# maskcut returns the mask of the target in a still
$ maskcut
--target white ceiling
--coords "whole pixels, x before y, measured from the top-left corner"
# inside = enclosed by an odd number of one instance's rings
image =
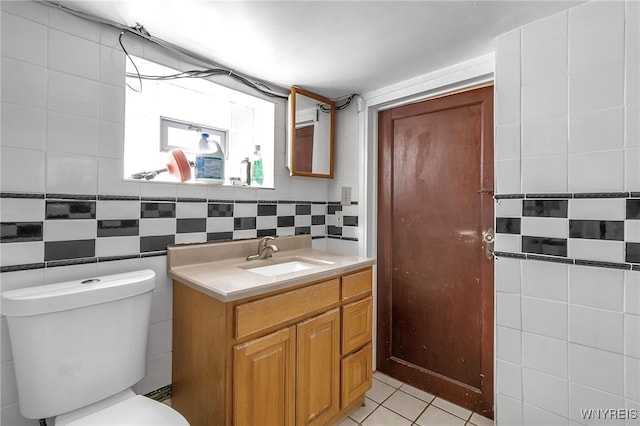
[[[94,1],[61,1],[64,6],[131,26],[140,23],[152,35],[203,56],[216,63],[263,82],[285,88],[296,85],[328,97],[337,97],[353,93],[362,93],[405,80],[491,52],[497,35],[578,4],[583,1],[272,1],[226,1],[166,0]]]

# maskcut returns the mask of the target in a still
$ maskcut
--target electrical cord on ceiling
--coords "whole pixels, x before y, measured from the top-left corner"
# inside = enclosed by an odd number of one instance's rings
[[[339,105],[336,105],[335,109],[336,111],[340,111],[348,108],[353,100],[356,96],[359,96],[359,94],[355,93],[348,95],[337,98],[334,100],[338,100],[346,98],[348,99],[343,103]],[[323,113],[328,113],[332,110],[323,104],[318,104],[320,111],[325,112]]]
[[[203,76],[198,76],[197,73],[205,73],[204,77],[208,76],[227,75],[269,97],[274,97],[284,99],[288,99],[288,95],[278,93],[265,84],[257,81],[252,81],[248,78],[234,72],[233,70],[222,67],[192,53],[184,50],[153,36],[139,23],[131,27],[123,25],[119,23],[74,10],[59,3],[50,1],[36,0],[36,2],[44,5],[62,10],[75,16],[101,24],[112,26],[120,30],[119,43],[124,53],[134,66],[136,73],[127,73],[127,77],[137,77],[140,82],[140,91],[142,87],[141,80],[145,77],[140,74],[136,65],[122,43],[122,39],[125,32],[128,32],[151,42],[170,52],[213,67],[200,71],[188,71],[185,73],[196,73],[179,78],[191,77],[198,78]],[[139,91],[133,88],[127,84],[128,87],[135,91]]]

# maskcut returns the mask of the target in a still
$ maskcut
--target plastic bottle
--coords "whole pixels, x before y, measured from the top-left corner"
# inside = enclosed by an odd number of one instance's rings
[[[241,179],[241,183],[246,186],[250,185],[251,183],[251,163],[249,159],[249,157],[245,157],[241,162],[241,173],[240,171]]]
[[[255,149],[253,155],[251,166],[251,184],[262,185],[263,181],[264,181],[263,168],[262,158],[260,150],[260,145],[255,145]]]
[[[225,158],[221,147],[215,140],[211,141],[208,138],[210,134],[202,133],[198,148],[195,161],[195,181],[204,182],[214,184],[223,184],[225,180]]]

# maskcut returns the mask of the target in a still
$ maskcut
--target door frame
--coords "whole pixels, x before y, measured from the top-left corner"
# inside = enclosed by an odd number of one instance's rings
[[[363,104],[358,101],[359,152],[360,174],[359,187],[360,201],[358,209],[362,232],[358,242],[358,253],[364,256],[376,258],[377,252],[378,201],[377,197],[378,187],[377,183],[378,175],[378,112],[403,105],[467,90],[494,82],[495,66],[495,53],[490,53],[467,61],[380,89],[362,94]],[[373,324],[373,342],[377,341],[377,267],[373,266],[373,291],[374,301]],[[373,368],[376,369],[376,345],[373,345]],[[495,398],[495,373],[494,374],[494,402]],[[494,106],[497,97],[494,93]],[[495,371],[495,354],[493,361]],[[493,328],[495,337],[495,322]]]

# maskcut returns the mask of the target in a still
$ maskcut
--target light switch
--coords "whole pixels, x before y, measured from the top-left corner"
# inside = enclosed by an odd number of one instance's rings
[[[351,204],[351,187],[342,187],[341,192],[341,205],[346,206],[352,205]]]

